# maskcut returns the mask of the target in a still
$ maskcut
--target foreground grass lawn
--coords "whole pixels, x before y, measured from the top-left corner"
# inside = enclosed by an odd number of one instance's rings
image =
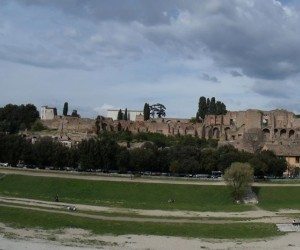
[[[137,222],[126,222],[106,221],[77,217],[70,215],[65,215],[15,208],[9,208],[0,206],[0,222],[4,223],[17,228],[23,227],[30,228],[41,228],[46,230],[50,229],[75,228],[79,228],[89,230],[96,234],[104,234],[123,235],[127,234],[150,235],[173,236],[204,238],[233,239],[234,238],[246,239],[259,238],[263,238],[281,235],[283,233],[278,232],[276,226],[272,224],[256,223],[241,223],[219,224],[188,224],[166,223],[153,223],[147,222],[143,223]]]
[[[122,207],[130,208],[151,209],[173,209],[203,211],[240,211],[251,210],[251,206],[234,204],[228,188],[224,186],[175,185],[167,184],[136,183],[103,181],[96,181],[69,179],[13,175],[8,175],[0,180],[0,195],[53,201],[56,194],[58,194],[60,201],[65,202]],[[170,198],[175,199],[175,203],[167,203]]]
[[[259,207],[268,210],[290,209],[300,209],[300,187],[295,186],[295,187],[291,186],[275,187],[269,187],[263,186],[265,187],[255,187],[254,190],[258,195],[259,203]]]

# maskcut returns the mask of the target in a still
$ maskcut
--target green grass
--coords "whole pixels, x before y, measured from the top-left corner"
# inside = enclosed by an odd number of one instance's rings
[[[45,212],[35,211],[15,208],[0,207],[0,221],[13,227],[40,228],[47,230],[51,229],[74,228],[79,228],[89,230],[96,234],[104,234],[123,235],[127,234],[150,235],[175,236],[203,238],[213,238],[226,239],[241,238],[246,239],[263,238],[282,235],[273,224],[257,223],[242,223],[220,224],[200,224],[152,223],[148,222],[144,223],[136,222],[124,222],[108,221],[77,217],[70,215],[64,215]]]
[[[273,187],[269,187],[263,186],[265,187],[255,187],[254,190],[258,195],[259,202],[258,206],[262,208],[268,210],[273,210],[273,211],[281,209],[300,209],[300,187],[295,186],[295,187],[291,186]]]
[[[150,209],[163,209],[172,210],[176,209],[183,210],[206,211],[243,211],[252,209],[252,206],[246,205],[236,205],[233,201],[229,189],[224,186],[204,186],[196,185],[164,184],[116,182],[108,181],[98,181],[71,179],[14,175],[6,175],[0,182],[0,195],[16,197],[39,199],[49,201],[53,201],[56,194],[58,194],[60,201],[87,204],[129,208]],[[175,199],[174,203],[167,203],[169,198]]]

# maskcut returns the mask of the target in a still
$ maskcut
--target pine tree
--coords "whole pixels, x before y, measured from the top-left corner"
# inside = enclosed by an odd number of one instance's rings
[[[68,115],[68,102],[65,102],[64,104],[63,111],[63,115],[66,116]]]

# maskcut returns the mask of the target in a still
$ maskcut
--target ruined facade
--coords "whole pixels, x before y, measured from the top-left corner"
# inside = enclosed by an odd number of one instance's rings
[[[188,119],[166,118],[160,118],[144,121],[142,116],[137,116],[136,121],[119,121],[104,117],[100,117],[96,120],[70,117],[57,117],[51,120],[43,120],[44,125],[53,130],[56,130],[61,136],[66,135],[70,138],[85,139],[88,135],[92,136],[102,131],[129,131],[133,133],[146,132],[163,134],[167,136],[184,135],[189,135],[209,139],[218,139],[220,145],[230,144],[239,149],[253,152],[259,149],[268,149],[273,151],[279,156],[285,157],[291,165],[300,167],[299,158],[300,160],[300,118],[297,118],[294,113],[284,110],[263,111],[257,110],[248,110],[244,111],[230,111],[223,115],[207,115],[204,120],[197,122],[192,122]]]
[[[230,111],[225,115],[207,115],[203,121],[197,122],[192,122],[188,119],[174,118],[161,118],[151,119],[147,121],[142,121],[142,116],[138,116],[137,121],[114,120],[110,118],[100,117],[98,123],[98,129],[96,120],[87,118],[67,117],[57,117],[51,120],[43,121],[44,125],[51,129],[67,132],[96,133],[103,130],[112,131],[118,131],[125,130],[134,133],[143,132],[160,133],[168,136],[179,135],[190,135],[208,139],[211,138],[218,139],[222,142],[232,142],[250,139],[250,135],[257,136],[256,140],[271,143],[280,143],[283,145],[295,142],[300,141],[300,118],[298,118],[291,112],[283,110],[265,111],[251,110],[245,111]]]

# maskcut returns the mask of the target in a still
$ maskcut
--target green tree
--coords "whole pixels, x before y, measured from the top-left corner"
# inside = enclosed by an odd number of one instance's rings
[[[80,116],[77,112],[77,110],[73,110],[71,114],[72,117],[80,117]]]
[[[254,172],[252,167],[251,167],[249,163],[245,163],[235,162],[236,163],[232,163],[230,167],[226,170],[224,175],[224,179],[229,187],[232,189],[233,196],[235,200],[240,201],[243,197],[245,193],[245,192],[250,186],[253,181],[253,176]]]
[[[30,129],[32,125],[39,117],[39,113],[34,105],[30,104],[24,105],[23,104],[19,106],[18,105],[8,104],[0,109],[0,132],[15,133],[16,133],[20,130]]]
[[[121,148],[116,156],[116,164],[118,168],[119,172],[124,173],[126,173],[129,169],[130,171],[130,155],[129,151],[125,148]]]
[[[216,115],[217,114],[216,111],[216,102],[215,97],[212,97],[209,103],[208,110],[208,114]]]
[[[63,108],[63,115],[66,116],[68,115],[68,102],[65,102]]]
[[[144,106],[144,120],[146,121],[150,119],[150,107],[148,103],[145,103]]]
[[[41,131],[46,129],[48,128],[44,126],[40,120],[36,120],[31,127],[31,130],[34,131]]]
[[[124,120],[126,120],[127,122],[128,118],[128,112],[126,107],[124,114]]]
[[[199,118],[204,119],[206,114],[207,114],[207,104],[206,99],[203,95],[202,97],[200,97],[198,105],[198,111],[196,115],[196,119],[199,120]]]
[[[155,114],[156,115],[158,116],[158,118],[165,117],[166,115],[166,108],[163,104],[157,103],[158,104],[154,104],[150,106],[150,113],[154,119]]]
[[[118,111],[117,120],[123,120],[123,113],[121,109]]]
[[[217,101],[216,104],[216,115],[225,115],[227,113],[226,106],[223,102]]]

